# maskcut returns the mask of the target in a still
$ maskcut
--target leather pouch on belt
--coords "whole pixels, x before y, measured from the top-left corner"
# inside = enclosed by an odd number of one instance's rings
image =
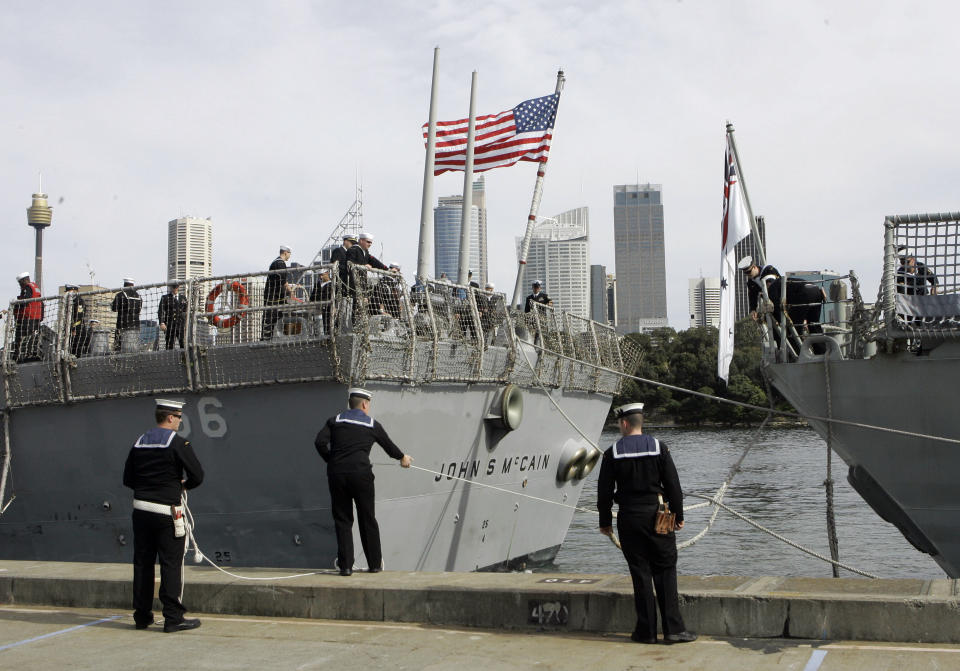
[[[666,535],[674,531],[676,519],[675,513],[671,512],[669,508],[669,503],[664,501],[662,495],[658,494],[659,503],[655,521],[655,532],[659,535]]]

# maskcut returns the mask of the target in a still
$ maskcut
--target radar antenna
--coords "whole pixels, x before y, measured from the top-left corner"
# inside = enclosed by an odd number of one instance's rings
[[[358,178],[356,185],[356,193],[355,200],[330,234],[325,242],[315,256],[310,265],[316,265],[329,262],[332,250],[340,246],[343,236],[348,234],[357,235],[363,230],[362,186]]]

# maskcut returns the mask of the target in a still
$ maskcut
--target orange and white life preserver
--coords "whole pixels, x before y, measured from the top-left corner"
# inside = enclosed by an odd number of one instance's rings
[[[237,295],[237,306],[242,308],[249,307],[249,298],[246,289],[243,284],[236,280],[229,283],[224,282],[214,287],[206,297],[205,312],[214,312],[216,300],[226,288]],[[223,315],[213,315],[208,318],[209,322],[218,328],[230,328],[238,324],[243,315],[242,311],[229,316]]]

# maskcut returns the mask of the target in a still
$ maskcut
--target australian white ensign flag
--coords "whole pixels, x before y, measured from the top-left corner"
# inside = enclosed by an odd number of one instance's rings
[[[721,291],[718,354],[718,376],[724,380],[728,381],[729,369],[734,351],[734,330],[736,311],[736,274],[737,270],[736,245],[750,234],[751,226],[734,154],[732,150],[730,136],[727,134],[727,146],[724,164],[724,189],[722,227]]]

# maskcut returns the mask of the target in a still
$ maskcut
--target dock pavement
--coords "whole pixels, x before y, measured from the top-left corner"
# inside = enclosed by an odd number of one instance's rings
[[[337,659],[343,645],[372,646],[366,654],[375,658],[400,639],[409,643],[406,668],[453,668],[458,654],[487,668],[531,668],[530,660],[543,661],[539,668],[571,668],[584,650],[599,646],[592,654],[641,656],[645,659],[685,660],[696,668],[806,668],[816,650],[832,651],[820,663],[857,653],[864,661],[872,655],[921,655],[916,659],[937,660],[931,668],[960,668],[960,637],[960,581],[951,580],[705,576],[680,576],[681,608],[688,628],[701,634],[702,641],[681,646],[642,646],[628,641],[634,618],[631,580],[627,575],[520,573],[430,573],[389,571],[343,577],[326,570],[287,580],[281,577],[306,572],[287,569],[233,568],[234,573],[259,580],[239,580],[206,566],[186,565],[184,604],[205,620],[199,634],[227,650],[232,636],[261,642],[261,648],[242,654],[246,663],[267,652],[272,635],[317,654],[318,641],[329,647],[327,660]],[[132,566],[125,564],[1,561],[0,578],[0,668],[43,668],[34,663],[9,665],[47,640],[56,650],[62,635],[79,641],[131,632]],[[777,656],[800,666],[752,666],[735,656],[741,653],[769,663],[773,660],[765,650],[777,650]],[[700,666],[691,655],[711,658],[731,653],[731,666]],[[835,668],[926,668],[926,662],[895,665],[866,663]],[[431,667],[416,655],[431,648],[445,666]],[[211,664],[194,668],[256,668],[251,666]],[[79,624],[84,627],[62,634],[55,633]],[[681,668],[656,662],[657,669]],[[507,654],[516,649],[520,663]],[[130,645],[125,639],[108,645]],[[609,668],[626,668],[612,661]]]

